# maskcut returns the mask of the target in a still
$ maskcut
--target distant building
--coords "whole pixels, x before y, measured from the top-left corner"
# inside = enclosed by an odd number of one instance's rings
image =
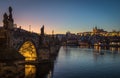
[[[64,34],[56,34],[56,35],[60,41],[67,36]]]
[[[104,34],[108,32],[103,30],[105,29],[99,29],[96,27],[94,28],[93,29],[93,34]]]
[[[107,36],[120,36],[120,31],[111,31],[113,32],[108,32]]]
[[[67,33],[66,31],[66,36],[68,39],[71,38],[76,38],[76,34],[75,33],[71,33],[69,30]]]
[[[89,36],[93,35],[93,32],[80,32],[78,33],[77,34],[77,35],[82,36]]]

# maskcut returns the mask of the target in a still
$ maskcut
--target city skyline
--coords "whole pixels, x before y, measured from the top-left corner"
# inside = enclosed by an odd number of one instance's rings
[[[23,29],[29,30],[29,25],[31,25],[31,31],[39,33],[42,26],[43,24],[45,27],[45,33],[50,34],[51,34],[54,29],[54,31],[56,34],[65,33],[68,31],[74,32],[75,33],[79,32],[92,31],[93,27],[97,26],[99,28],[109,31],[115,30],[120,31],[120,10],[120,1],[118,0],[100,0],[102,1],[96,0],[50,0],[52,1],[44,0],[33,0],[35,1],[29,0],[19,1],[9,0],[5,0],[0,2],[0,10],[1,8],[0,15],[0,26],[2,26],[3,16],[4,12],[8,12],[7,11],[6,9],[10,6],[12,6],[13,10],[13,17],[15,22],[18,26],[22,26]]]

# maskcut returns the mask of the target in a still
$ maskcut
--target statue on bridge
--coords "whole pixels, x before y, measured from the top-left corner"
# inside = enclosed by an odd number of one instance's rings
[[[43,46],[44,44],[44,25],[43,25],[40,30],[41,30],[41,34],[39,40],[39,46]]]
[[[13,25],[14,23],[14,21],[12,17],[12,7],[9,7],[9,19],[8,19],[11,24]]]
[[[41,36],[44,36],[44,24],[41,29]]]

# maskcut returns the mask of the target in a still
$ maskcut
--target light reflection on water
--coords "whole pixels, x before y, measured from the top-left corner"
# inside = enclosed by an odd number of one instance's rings
[[[120,51],[120,47],[104,47],[94,46],[94,51],[103,52],[101,51],[114,53],[116,52],[119,53]]]
[[[64,46],[66,47],[61,47],[60,51],[59,52],[58,56],[55,62],[53,63],[44,64],[32,65],[22,65],[11,63],[0,63],[0,78],[120,78],[120,74],[119,76],[120,70],[120,48],[102,48],[97,46],[93,48],[83,47],[85,48],[75,47],[68,47]],[[28,59],[30,59],[29,57]]]
[[[42,64],[35,66],[37,65],[15,65],[14,63],[10,63],[10,65],[9,65],[6,63],[0,63],[0,78],[52,78],[53,68],[53,64],[43,64],[41,65]],[[50,66],[52,65],[52,67]]]
[[[36,72],[36,68],[35,65],[25,65],[25,78],[35,78],[36,76],[35,77]]]

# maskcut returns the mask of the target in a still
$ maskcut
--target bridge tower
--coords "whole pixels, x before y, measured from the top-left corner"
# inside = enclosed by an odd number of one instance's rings
[[[12,43],[12,35],[13,33],[12,32],[14,28],[14,21],[12,15],[12,7],[10,7],[8,8],[9,14],[8,16],[7,13],[4,13],[3,18],[3,27],[5,30],[5,35],[7,39],[5,40],[7,40],[6,43],[7,48],[9,46],[10,47]]]

